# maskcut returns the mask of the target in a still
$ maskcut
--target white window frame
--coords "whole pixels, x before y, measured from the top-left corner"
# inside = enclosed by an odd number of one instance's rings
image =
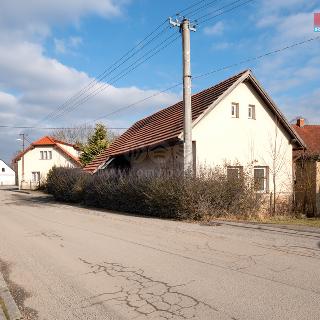
[[[254,166],[254,172],[253,177],[254,175],[255,191],[258,193],[269,193],[269,167],[267,166]],[[257,189],[256,186],[256,180],[255,171],[258,170],[262,170],[264,171],[263,180],[263,189]]]
[[[37,182],[35,183],[40,182],[40,172],[38,171],[36,172],[32,172],[32,182]]]
[[[239,103],[236,103],[234,101],[231,105],[231,117],[234,118],[239,118]]]
[[[0,171],[5,172],[5,168],[1,168],[3,169]]]
[[[255,105],[249,104],[248,109],[248,119],[252,119],[255,120],[256,118],[256,114]]]
[[[52,158],[52,151],[42,151],[44,150],[40,151],[40,159],[43,160],[51,160]]]

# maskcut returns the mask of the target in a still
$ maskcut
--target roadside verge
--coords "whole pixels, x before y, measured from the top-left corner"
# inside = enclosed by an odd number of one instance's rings
[[[0,320],[19,320],[23,319],[21,314],[11,294],[3,277],[1,273],[0,274]]]

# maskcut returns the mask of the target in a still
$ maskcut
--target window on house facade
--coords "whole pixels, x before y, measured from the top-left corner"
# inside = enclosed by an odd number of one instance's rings
[[[255,190],[258,192],[269,192],[269,168],[265,166],[258,166],[254,167],[254,180]]]
[[[243,173],[243,167],[241,166],[228,166],[227,169],[227,179],[233,181],[231,180],[240,179]]]
[[[249,105],[248,108],[248,118],[251,119],[256,119],[256,117],[255,106],[253,105]]]
[[[239,118],[239,104],[237,103],[232,103],[231,106],[231,114],[232,118]]]
[[[52,159],[52,151],[40,151],[40,159],[43,160],[48,160]]]
[[[39,182],[40,180],[40,172],[32,172],[32,182]]]
[[[2,172],[5,172],[5,168],[2,168]]]

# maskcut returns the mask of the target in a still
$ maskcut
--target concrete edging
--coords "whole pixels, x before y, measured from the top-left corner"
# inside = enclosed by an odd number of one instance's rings
[[[20,311],[11,294],[3,277],[1,273],[0,274],[0,298],[3,302],[6,310],[3,310],[2,306],[0,304],[0,320],[22,320],[23,318]],[[6,317],[8,316],[9,318]]]

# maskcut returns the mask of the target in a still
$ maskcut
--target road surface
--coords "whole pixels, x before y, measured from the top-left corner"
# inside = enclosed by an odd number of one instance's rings
[[[116,214],[57,203],[40,194],[29,194],[11,190],[0,190],[0,266],[18,304],[26,319],[56,320],[71,319],[198,319],[245,319],[300,319],[320,319],[320,233],[313,231],[298,231],[249,225],[201,225]]]

